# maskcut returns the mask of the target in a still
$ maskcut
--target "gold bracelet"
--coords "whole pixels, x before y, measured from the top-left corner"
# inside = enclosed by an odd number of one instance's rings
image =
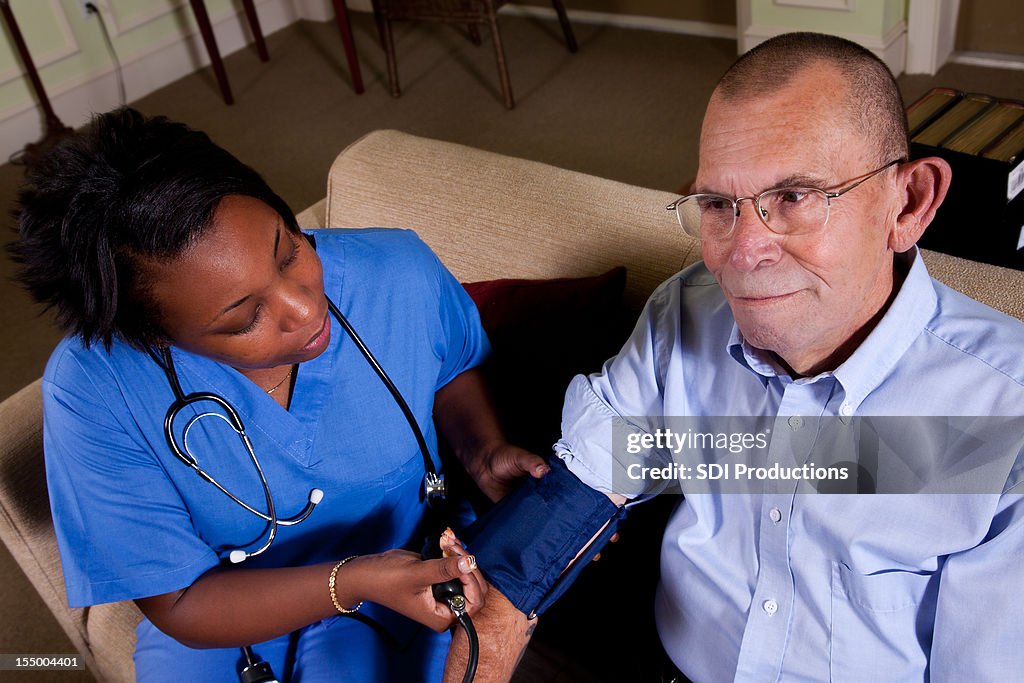
[[[329,580],[329,592],[332,603],[339,613],[344,614],[351,614],[357,612],[364,603],[361,601],[353,607],[348,609],[342,606],[338,601],[336,591],[336,580],[338,572],[343,565],[359,556],[353,555],[342,560],[335,565],[331,572]]]

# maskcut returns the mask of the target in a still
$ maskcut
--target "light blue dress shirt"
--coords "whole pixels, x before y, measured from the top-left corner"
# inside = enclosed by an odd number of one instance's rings
[[[1012,419],[990,440],[998,450],[992,488],[959,494],[824,495],[808,493],[807,483],[769,479],[736,493],[700,493],[684,496],[670,519],[662,542],[661,577],[655,609],[661,642],[677,666],[694,681],[1018,681],[1024,672],[1024,461],[1019,420]],[[771,355],[748,345],[738,330],[718,284],[702,264],[693,265],[662,285],[652,296],[629,341],[599,374],[576,377],[568,388],[557,452],[584,483],[601,491],[626,493],[619,477],[625,463],[612,438],[620,427],[649,430],[669,416],[766,416],[774,419],[770,451],[788,449],[818,418],[852,420],[860,416],[1020,416],[1024,413],[1024,324],[977,303],[931,279],[917,252],[906,256],[907,277],[886,314],[857,350],[835,371],[793,380]],[[929,452],[942,453],[942,444],[931,443]]]

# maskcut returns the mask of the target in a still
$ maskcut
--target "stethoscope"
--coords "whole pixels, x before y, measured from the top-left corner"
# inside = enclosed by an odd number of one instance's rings
[[[169,347],[163,345],[157,353],[150,349],[150,354],[164,372],[175,398],[167,410],[164,420],[164,435],[170,449],[176,458],[242,508],[266,522],[264,542],[254,552],[238,548],[230,551],[229,560],[236,564],[265,552],[272,545],[280,526],[293,526],[307,519],[324,497],[323,490],[316,488],[311,490],[306,504],[298,514],[285,518],[279,517],[265,474],[237,410],[223,397],[211,392],[194,392],[187,395],[183,392]],[[235,495],[199,465],[198,459],[192,454],[188,440],[190,429],[201,420],[210,417],[218,418],[226,422],[241,440],[258,475],[265,498],[266,513],[262,512]],[[347,319],[330,298],[325,295],[330,313],[342,326],[396,401],[413,432],[423,459],[425,471],[423,494],[430,508],[438,507],[446,501],[446,487],[444,476],[436,471],[425,440],[414,415],[397,387]],[[183,409],[202,402],[212,402],[222,409],[223,413],[212,411],[200,412],[189,419],[183,430],[180,444],[175,435],[174,424]]]

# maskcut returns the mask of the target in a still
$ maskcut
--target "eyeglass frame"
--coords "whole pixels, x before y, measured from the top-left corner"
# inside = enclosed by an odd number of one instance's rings
[[[901,157],[893,160],[872,171],[843,182],[851,184],[838,190],[830,191],[815,187],[798,185],[777,187],[768,189],[756,195],[733,198],[715,193],[705,192],[687,194],[678,198],[665,207],[667,211],[673,211],[676,215],[677,220],[685,233],[699,239],[706,239],[701,235],[692,235],[683,224],[682,219],[677,208],[681,203],[691,198],[699,196],[713,196],[730,201],[733,207],[733,225],[720,237],[727,238],[733,234],[740,211],[740,202],[750,199],[755,209],[755,213],[761,222],[774,234],[785,235],[790,233],[780,232],[771,226],[765,219],[759,202],[763,196],[785,190],[794,189],[805,189],[812,190],[822,193],[826,200],[826,213],[825,218],[819,230],[827,225],[830,215],[831,201],[854,189],[873,177],[895,165],[907,162],[907,157]]]

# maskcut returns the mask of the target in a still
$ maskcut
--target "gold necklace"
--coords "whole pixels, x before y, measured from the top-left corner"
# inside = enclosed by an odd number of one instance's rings
[[[295,365],[292,365],[284,378],[271,388],[266,390],[267,395],[271,395],[287,381],[291,378],[293,373],[295,369]]]

